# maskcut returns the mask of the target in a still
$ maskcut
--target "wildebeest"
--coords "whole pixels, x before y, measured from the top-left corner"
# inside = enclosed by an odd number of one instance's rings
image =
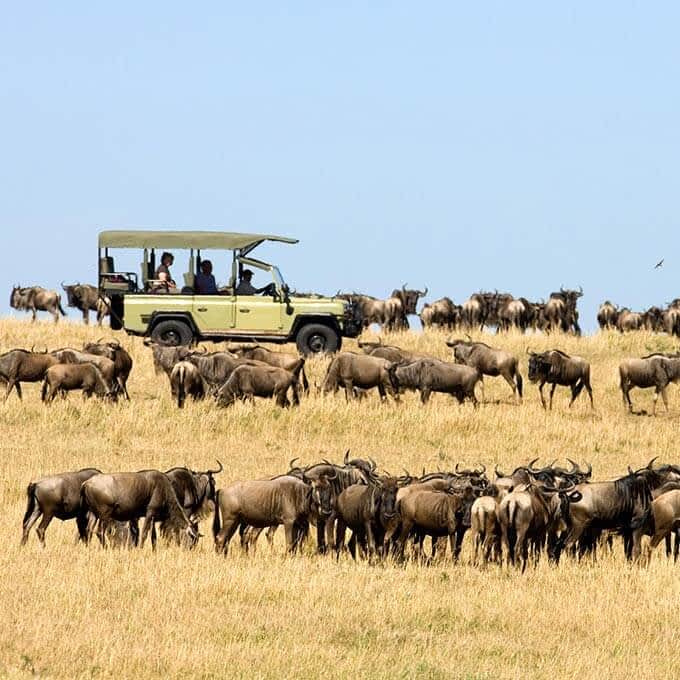
[[[216,397],[219,406],[228,406],[238,399],[253,399],[253,397],[275,398],[277,406],[286,407],[290,405],[287,395],[289,390],[292,392],[292,405],[299,405],[299,373],[305,364],[302,358],[296,373],[265,364],[257,365],[245,364],[235,368],[227,381],[218,391]]]
[[[489,315],[490,296],[494,294],[482,293],[473,293],[469,299],[462,304],[461,317],[462,322],[468,330],[476,328],[482,331]]]
[[[428,535],[436,538],[449,536],[452,558],[457,560],[461,547],[463,536],[470,523],[470,509],[475,499],[473,486],[469,485],[462,490],[445,492],[422,489],[404,496],[399,502],[399,511],[401,518],[401,530],[399,538],[399,554],[403,555],[405,543],[411,532],[415,531],[421,545],[424,537]]]
[[[617,324],[617,329],[622,333],[629,331],[639,330],[643,328],[644,322],[643,314],[638,312],[632,312],[629,308],[624,308],[618,313]]]
[[[564,521],[569,504],[580,501],[582,497],[581,493],[575,490],[573,485],[566,489],[556,489],[533,483],[528,483],[515,488],[503,498],[498,507],[498,518],[501,530],[502,543],[508,562],[515,564],[521,563],[523,572],[526,567],[530,543],[538,556],[547,541],[552,545],[556,543],[559,530],[564,528]]]
[[[337,555],[344,546],[346,528],[351,529],[350,551],[354,559],[356,556],[355,550],[357,542],[364,553],[368,552],[369,557],[375,554],[377,548],[382,548],[384,534],[388,523],[394,520],[398,513],[396,505],[397,501],[398,483],[396,478],[390,477],[371,478],[368,485],[356,484],[347,488],[341,492],[336,501],[337,520],[335,549]]]
[[[183,408],[187,396],[191,396],[193,400],[200,400],[204,398],[206,391],[205,384],[197,367],[192,363],[186,360],[182,360],[174,365],[170,374],[171,395],[177,402],[178,408]]]
[[[421,324],[423,328],[436,327],[446,328],[452,330],[456,327],[459,321],[462,309],[459,305],[455,305],[450,298],[445,297],[430,303],[426,303],[421,311],[420,316]]]
[[[78,519],[78,529],[80,539],[86,540],[87,523],[84,517],[79,517],[81,506],[80,490],[82,483],[91,477],[101,472],[95,468],[84,468],[76,472],[67,472],[43,478],[29,484],[26,491],[27,499],[27,506],[23,521],[23,529],[21,545],[26,544],[31,527],[42,517],[41,521],[36,529],[36,533],[41,544],[45,547],[45,533],[53,518],[64,520]]]
[[[82,390],[83,398],[90,398],[93,394],[101,398],[107,398],[115,400],[116,396],[111,384],[106,382],[98,367],[90,363],[81,364],[55,364],[46,371],[41,391],[41,398],[44,403],[52,403],[58,394],[65,396],[67,391]]]
[[[94,354],[70,348],[64,348],[50,352],[61,364],[92,364],[98,368],[109,391],[113,393],[117,394],[119,390],[119,384],[117,380],[116,365],[113,360],[101,354]]]
[[[394,377],[397,388],[402,386],[408,389],[418,389],[422,403],[427,403],[432,392],[438,392],[451,394],[462,404],[466,398],[471,400],[476,409],[478,401],[474,391],[477,383],[482,381],[482,376],[476,369],[469,366],[449,363],[434,359],[420,359],[408,364],[397,366],[394,372]]]
[[[161,532],[172,537],[180,544],[183,532],[193,545],[199,537],[196,525],[190,521],[176,495],[172,482],[166,474],[157,470],[144,470],[137,472],[130,472],[94,475],[82,484],[81,491],[82,502],[80,512],[82,517],[88,516],[88,539],[98,521],[97,533],[101,544],[105,545],[107,529],[112,521],[134,522],[144,517],[140,541],[141,548],[155,522],[161,522]],[[154,549],[156,544],[156,533],[152,531],[151,541]]]
[[[614,330],[617,326],[618,317],[619,313],[618,308],[608,300],[603,303],[600,306],[597,313],[597,320],[601,330]]]
[[[307,483],[291,476],[285,476],[270,480],[260,480],[237,482],[216,492],[215,509],[213,523],[213,533],[216,551],[227,554],[229,542],[240,525],[245,525],[260,528],[284,525],[287,548],[289,552],[294,552],[307,532],[310,514],[315,509],[319,514],[328,515],[331,511],[332,492],[330,482],[324,477]]]
[[[110,315],[110,299],[100,296],[99,290],[93,285],[79,283],[71,285],[65,285],[62,281],[61,285],[67,296],[67,306],[79,309],[82,313],[84,323],[89,325],[89,315],[90,311],[96,311],[97,324],[101,326],[105,316]]]
[[[368,341],[358,341],[358,346],[366,354],[373,357],[385,359],[394,363],[403,363],[412,361],[423,358],[432,358],[427,355],[403,349],[393,345],[385,345],[380,341],[376,342]]]
[[[219,468],[202,471],[195,471],[185,467],[174,467],[165,472],[172,484],[176,495],[186,514],[190,520],[195,521],[204,513],[209,502],[214,503],[216,490],[214,475],[218,474],[224,470],[222,463],[218,460]]]
[[[578,300],[584,293],[580,286],[578,291],[574,290],[568,290],[561,287],[559,292],[551,292],[549,300],[545,303],[543,313],[545,320],[545,330],[548,332],[555,330],[561,330],[566,333],[572,330],[577,335],[581,335],[581,331],[578,321],[579,317],[577,307]]]
[[[668,405],[666,389],[670,382],[676,382],[680,380],[680,355],[652,354],[642,358],[629,358],[622,361],[619,366],[620,386],[622,393],[624,404],[631,413],[633,409],[629,391],[633,388],[655,388],[652,413],[655,414],[658,397],[661,394],[666,412],[668,409]]]
[[[591,482],[577,485],[575,490],[581,494],[582,498],[576,502],[569,504],[566,520],[567,529],[561,535],[555,547],[555,559],[559,558],[560,553],[578,542],[582,537],[606,530],[618,531],[624,537],[624,550],[629,559],[632,555],[632,543],[633,521],[644,514],[652,500],[652,492],[666,482],[668,475],[662,470],[653,469],[654,458],[646,467],[631,471],[627,475],[612,481]],[[588,547],[594,545],[590,539]]]
[[[393,329],[409,329],[407,317],[410,315],[416,315],[418,299],[427,295],[428,291],[427,286],[424,291],[415,289],[407,289],[405,283],[401,289],[396,289],[392,291],[390,300],[399,300],[400,304],[394,308],[395,317],[391,321]]]
[[[304,368],[304,359],[295,354],[282,352],[275,352],[259,345],[239,345],[228,349],[238,356],[245,359],[263,362],[272,366],[285,369],[293,373],[299,373],[301,380],[302,389],[306,391],[310,388]],[[299,369],[300,362],[302,362],[302,368]]]
[[[130,399],[127,389],[127,382],[133,366],[133,360],[129,353],[120,344],[117,340],[105,342],[99,341],[95,343],[86,343],[83,347],[83,352],[87,354],[101,355],[106,357],[114,362],[114,374],[116,382],[120,390],[128,400]]]
[[[663,310],[657,306],[650,306],[643,314],[643,327],[650,332],[656,332],[664,330],[663,317]]]
[[[660,542],[665,539],[669,540],[672,533],[676,533],[674,560],[678,559],[680,545],[678,541],[677,533],[680,529],[680,489],[676,488],[665,492],[655,498],[641,517],[633,522],[633,546],[632,557],[638,560],[641,556],[641,539],[642,535],[652,536],[647,548],[647,553],[643,558],[648,562],[653,551]]]
[[[542,406],[546,408],[543,392],[543,388],[546,383],[551,384],[550,397],[550,409],[552,409],[553,396],[557,385],[570,386],[572,395],[569,404],[569,408],[585,386],[590,399],[591,408],[594,408],[592,390],[590,383],[590,364],[583,358],[576,356],[570,356],[560,350],[555,349],[540,353],[530,352],[528,374],[530,381],[539,383],[539,390]]]
[[[523,380],[518,368],[518,360],[507,351],[493,348],[481,342],[466,341],[459,339],[450,339],[445,343],[453,349],[454,360],[458,363],[473,367],[482,375],[494,376],[502,376],[510,386],[513,392],[513,396],[518,395],[520,402],[522,397]]]
[[[343,387],[348,400],[355,397],[354,388],[366,390],[374,388],[378,389],[381,399],[385,399],[388,392],[398,402],[398,386],[395,380],[396,364],[385,359],[366,355],[362,355],[346,352],[340,352],[332,360],[327,371],[322,388],[323,393],[334,392]]]
[[[40,286],[24,287],[15,286],[12,290],[10,298],[10,307],[19,310],[32,311],[32,321],[36,320],[37,311],[46,311],[52,314],[56,324],[59,319],[59,315],[66,316],[66,313],[61,305],[61,297],[57,292],[44,289]]]
[[[661,321],[663,329],[670,335],[675,336],[680,336],[680,308],[672,305],[669,308],[662,312],[662,317]]]
[[[179,361],[183,360],[191,353],[191,349],[185,346],[171,346],[145,338],[144,345],[151,348],[155,373],[157,374],[164,373],[169,378],[173,367]]]
[[[0,383],[6,383],[6,400],[14,387],[19,398],[22,399],[21,382],[38,382],[44,379],[47,369],[59,362],[55,357],[45,352],[36,352],[20,349],[14,349],[0,356]]]

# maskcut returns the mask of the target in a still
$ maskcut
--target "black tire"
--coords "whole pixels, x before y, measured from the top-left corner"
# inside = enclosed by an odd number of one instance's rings
[[[298,332],[296,338],[296,344],[299,351],[304,357],[311,354],[332,353],[337,351],[341,344],[341,339],[337,332],[328,326],[321,324],[309,324],[302,327]]]
[[[152,340],[171,346],[190,345],[194,339],[193,331],[186,322],[179,320],[164,320],[156,324],[153,328],[151,335]]]

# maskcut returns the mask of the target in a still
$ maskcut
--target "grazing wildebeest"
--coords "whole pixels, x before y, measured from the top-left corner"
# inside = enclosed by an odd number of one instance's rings
[[[70,348],[64,348],[50,352],[62,364],[92,364],[98,368],[108,389],[112,392],[117,394],[119,390],[119,384],[117,379],[115,362],[104,355],[89,353]]]
[[[652,492],[663,485],[668,479],[667,471],[653,468],[654,458],[646,466],[613,481],[592,482],[577,485],[575,490],[583,496],[579,501],[569,504],[566,519],[567,529],[562,534],[556,544],[554,551],[555,559],[559,559],[561,552],[576,544],[583,536],[604,530],[618,531],[623,537],[625,554],[630,559],[632,555],[632,545],[633,521],[644,514],[652,500]],[[594,545],[591,540],[586,547],[590,548]]]
[[[90,362],[81,364],[55,364],[46,371],[41,391],[41,398],[44,403],[52,403],[58,394],[65,396],[67,391],[82,390],[83,398],[90,398],[93,394],[101,398],[109,398],[115,401],[116,395],[111,383],[107,383],[98,367]]]
[[[65,285],[62,281],[61,285],[67,296],[67,306],[79,309],[82,313],[84,323],[89,325],[89,311],[96,311],[97,324],[101,326],[105,316],[110,315],[110,301],[108,298],[101,296],[97,287],[87,284],[83,284]]]
[[[632,402],[630,398],[630,389],[635,388],[655,388],[652,413],[655,414],[658,397],[661,394],[666,412],[668,412],[668,405],[666,389],[669,383],[680,381],[680,354],[671,355],[659,354],[653,354],[642,358],[629,358],[622,361],[619,366],[620,383],[624,404],[628,406],[629,413],[633,411]]]
[[[30,530],[37,520],[42,516],[42,520],[36,529],[36,533],[41,544],[45,547],[45,533],[51,521],[55,517],[63,521],[77,518],[79,536],[81,540],[86,540],[87,523],[83,518],[78,519],[80,511],[81,505],[80,489],[83,482],[101,472],[96,468],[84,468],[76,472],[68,472],[46,477],[30,483],[27,488],[27,506],[23,521],[23,529],[21,545],[26,544]]]
[[[288,552],[295,552],[308,529],[310,515],[313,511],[324,516],[330,515],[332,508],[332,488],[328,479],[323,476],[309,483],[291,476],[284,476],[269,480],[258,480],[238,482],[216,492],[213,532],[216,551],[227,554],[229,542],[241,524],[258,528],[273,527],[283,524],[285,531]]]
[[[191,396],[193,400],[200,400],[205,397],[206,387],[202,377],[197,367],[191,362],[185,360],[177,362],[172,369],[170,376],[171,394],[173,399],[176,399],[178,408],[183,408],[187,396]]]
[[[216,397],[219,406],[229,406],[237,399],[251,399],[255,397],[274,398],[278,407],[287,407],[291,404],[287,396],[289,389],[292,394],[292,405],[299,406],[299,395],[298,386],[300,381],[299,374],[305,364],[302,358],[296,373],[265,364],[255,365],[246,364],[236,367],[227,381],[218,391]]]
[[[542,406],[546,408],[543,392],[543,388],[546,383],[551,384],[550,397],[550,409],[552,409],[553,396],[557,385],[570,386],[572,394],[569,407],[571,406],[584,387],[590,398],[591,408],[594,408],[592,390],[590,383],[590,364],[583,358],[576,356],[570,356],[560,350],[555,349],[540,353],[530,352],[528,376],[531,382],[539,382],[539,390]]]
[[[175,364],[184,359],[191,353],[191,349],[185,346],[170,346],[147,338],[144,341],[144,345],[151,348],[155,372],[156,374],[165,373],[168,378]]]
[[[66,313],[61,305],[61,297],[57,292],[48,290],[38,286],[24,287],[15,286],[12,290],[10,298],[10,307],[19,310],[32,311],[32,321],[36,320],[37,311],[47,311],[53,315],[56,324],[59,319],[59,315],[66,316]]]
[[[21,382],[38,382],[44,379],[47,369],[59,363],[57,358],[45,352],[40,353],[21,349],[14,349],[0,356],[0,383],[6,383],[6,400],[14,387],[19,398],[22,399]]]
[[[476,409],[478,402],[475,393],[476,384],[482,381],[482,376],[476,369],[469,366],[449,363],[434,359],[420,359],[408,364],[397,366],[394,372],[394,377],[397,387],[403,387],[407,389],[417,389],[420,393],[421,403],[427,403],[432,392],[448,393],[455,397],[461,405],[466,398],[471,400]]]
[[[470,523],[470,510],[476,496],[474,488],[469,484],[462,490],[437,491],[424,489],[410,493],[399,499],[398,506],[401,519],[401,528],[398,551],[403,556],[405,543],[410,534],[415,531],[422,550],[422,543],[426,535],[436,538],[448,536],[453,559],[458,560],[464,534]]]
[[[210,469],[203,471],[195,471],[185,467],[174,467],[165,472],[172,484],[176,495],[186,514],[191,521],[195,521],[205,514],[209,501],[214,503],[216,489],[214,475],[218,474],[224,470],[222,463],[218,460],[218,469]]]
[[[356,544],[358,543],[363,553],[368,552],[369,557],[373,556],[378,548],[382,548],[385,530],[398,514],[397,505],[398,479],[391,477],[372,477],[368,484],[355,484],[342,491],[336,501],[337,522],[335,550],[338,555],[344,546],[346,529],[353,531],[349,546],[352,557],[356,559]]]
[[[322,388],[323,393],[336,392],[339,388],[344,387],[347,400],[353,399],[356,395],[355,388],[366,390],[374,388],[378,389],[381,399],[385,399],[388,392],[397,401],[399,400],[398,387],[396,383],[394,374],[396,367],[395,363],[382,358],[345,352],[340,352],[332,360],[327,371]]]
[[[105,546],[107,529],[112,521],[131,522],[144,518],[140,542],[142,548],[150,530],[156,522],[161,522],[161,533],[174,537],[178,544],[184,532],[193,546],[199,537],[196,525],[190,521],[176,495],[172,482],[168,476],[157,470],[143,470],[145,471],[94,475],[81,485],[81,517],[87,516],[87,534],[89,539],[98,521],[97,533],[101,544]],[[151,540],[154,550],[156,543],[156,533],[152,531]]]
[[[601,330],[614,330],[617,326],[618,317],[619,313],[618,308],[608,300],[603,303],[600,306],[597,313],[597,320]]]
[[[304,391],[309,390],[309,383],[304,368],[304,359],[295,354],[282,352],[275,352],[258,345],[238,345],[233,347],[229,346],[229,350],[244,359],[257,361],[265,363],[275,367],[282,368],[293,373],[298,372],[299,364],[302,360],[303,365],[299,372],[301,380],[301,386]]]
[[[522,572],[526,567],[530,545],[532,545],[537,556],[548,540],[549,548],[555,545],[559,530],[565,527],[564,520],[569,504],[580,501],[583,495],[572,485],[565,489],[557,489],[533,483],[518,486],[505,496],[498,506],[498,518],[501,530],[502,545],[509,563],[522,565]]]
[[[127,389],[127,382],[133,366],[133,361],[129,353],[120,344],[117,340],[112,341],[92,343],[86,343],[83,347],[83,352],[92,355],[101,355],[106,357],[114,362],[114,373],[116,382],[120,390],[129,401],[130,398]]]
[[[522,394],[523,380],[518,368],[518,360],[511,354],[503,350],[493,348],[481,342],[466,341],[459,339],[450,339],[445,343],[453,349],[454,360],[458,363],[473,367],[481,374],[493,377],[502,376],[510,386],[513,392],[513,396],[517,395],[521,402]]]
[[[393,345],[386,345],[381,342],[363,341],[358,341],[358,346],[366,354],[373,357],[385,359],[394,363],[403,363],[412,361],[423,358],[434,358],[427,355],[407,350],[401,348]]]
[[[233,372],[238,366],[247,365],[259,365],[263,366],[270,365],[263,362],[241,358],[230,352],[220,351],[211,353],[201,352],[193,352],[186,355],[185,360],[190,362],[195,365],[206,386],[210,388],[211,393],[216,394],[219,388],[223,386],[231,376]]]

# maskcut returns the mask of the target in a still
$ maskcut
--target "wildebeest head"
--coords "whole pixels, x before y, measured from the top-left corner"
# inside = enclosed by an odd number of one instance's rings
[[[66,285],[62,281],[61,286],[66,294],[67,298],[67,305],[70,307],[77,308],[80,303],[80,284]]]
[[[380,514],[386,519],[390,519],[397,514],[397,495],[399,488],[399,479],[390,476],[380,478],[379,485],[379,497],[378,501]]]
[[[18,285],[13,287],[10,296],[10,307],[18,310],[25,309],[28,303],[29,291],[31,289],[19,287]]]
[[[319,515],[326,517],[332,515],[335,498],[334,497],[333,486],[331,482],[338,475],[335,472],[332,476],[322,475],[317,478],[309,478],[303,475],[303,481],[311,487],[311,499]]]
[[[413,289],[407,289],[405,283],[401,289],[396,289],[392,292],[392,296],[401,299],[403,310],[406,315],[412,315],[416,314],[418,299],[426,296],[428,292],[427,286],[424,291]]]
[[[549,352],[538,353],[534,352],[529,352],[528,369],[528,376],[530,381],[536,382],[547,378],[552,368],[552,364]]]
[[[446,341],[447,346],[453,350],[454,360],[458,363],[464,364],[471,353],[474,344],[472,341],[468,341],[457,338],[451,338]]]

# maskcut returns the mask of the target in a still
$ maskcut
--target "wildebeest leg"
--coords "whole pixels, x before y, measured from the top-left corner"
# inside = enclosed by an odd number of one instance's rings
[[[675,537],[674,546],[674,561],[677,562],[680,554],[680,526],[674,530]]]
[[[267,540],[270,551],[273,550],[273,546],[274,538],[277,528],[278,530],[278,525],[273,525],[268,528],[265,535]]]
[[[40,542],[43,548],[45,546],[45,534],[46,530],[54,516],[48,512],[44,514],[40,523],[36,529],[36,533]]]
[[[316,523],[317,543],[317,551],[321,554],[325,554],[327,550],[326,537],[326,523],[322,518],[318,518]]]
[[[338,557],[344,546],[345,542],[346,529],[346,525],[342,519],[338,518],[336,525],[336,534],[334,548],[335,546],[336,557]]]
[[[513,378],[509,373],[503,373],[502,376],[511,388],[513,398],[517,398],[517,387]],[[482,384],[482,390],[484,390],[483,383]],[[520,403],[521,401],[521,397],[519,397]]]
[[[139,544],[139,535],[140,537],[139,530],[138,522],[135,518],[134,520],[130,520],[129,524],[129,528],[130,542],[133,547],[137,547]]]
[[[385,402],[387,398],[387,394],[385,388],[381,382],[377,386],[381,402]]]
[[[30,514],[27,512],[24,518],[23,523],[23,530],[21,542],[21,545],[25,545],[28,539],[30,530],[41,515],[42,513],[37,503],[33,500],[34,505]]]
[[[431,391],[429,388],[422,388],[420,394],[421,403],[424,404],[428,403],[429,399],[430,399]]]
[[[89,325],[89,310],[87,309],[83,309],[82,312],[83,321],[84,325]]]
[[[225,520],[221,528],[215,537],[215,548],[217,553],[222,552],[225,556],[227,555],[229,543],[237,529],[239,528],[239,522],[233,519],[231,520]]]
[[[557,383],[552,383],[551,388],[549,396],[549,410],[552,410],[553,406],[553,399],[554,393],[556,389]]]
[[[371,520],[364,523],[364,527],[368,549],[369,558],[373,556],[376,550],[375,539],[373,533]]]
[[[546,405],[544,396],[543,391],[544,385],[546,384],[544,380],[539,385],[539,393],[541,401],[541,403],[544,409],[546,409]]]
[[[581,392],[584,386],[584,382],[581,380],[574,385],[572,385],[571,390],[572,394],[571,399],[569,405],[570,409],[572,405]]]
[[[31,309],[32,313],[32,322],[36,322],[37,314],[37,310],[34,308]]]
[[[671,535],[670,533],[666,535],[665,540],[665,553],[667,558],[671,557],[672,549],[672,533]]]
[[[627,406],[628,411],[632,413],[633,409],[632,405],[632,401],[630,397],[630,387],[626,382],[625,386],[622,381],[621,386],[624,406]]]
[[[89,523],[87,513],[78,512],[80,513],[76,517],[76,522],[78,533],[78,537],[77,541],[81,541],[87,545],[89,539],[88,530],[88,525]]]
[[[144,544],[149,532],[153,525],[153,515],[148,511],[144,519],[144,523],[142,529],[141,537],[140,542],[140,548],[143,548]]]
[[[344,379],[343,384],[345,391],[346,401],[349,401],[355,398],[353,387],[353,383],[351,379]]]
[[[667,386],[665,386],[661,388],[661,394],[665,409],[665,411],[667,414],[669,410],[668,406],[667,393]]]
[[[455,538],[455,550],[456,551],[452,550],[454,561],[458,561],[462,547],[463,539],[468,527],[466,527],[461,523],[456,527]]]
[[[293,553],[295,549],[296,543],[296,539],[295,522],[288,522],[284,524],[286,543],[288,553]]]

